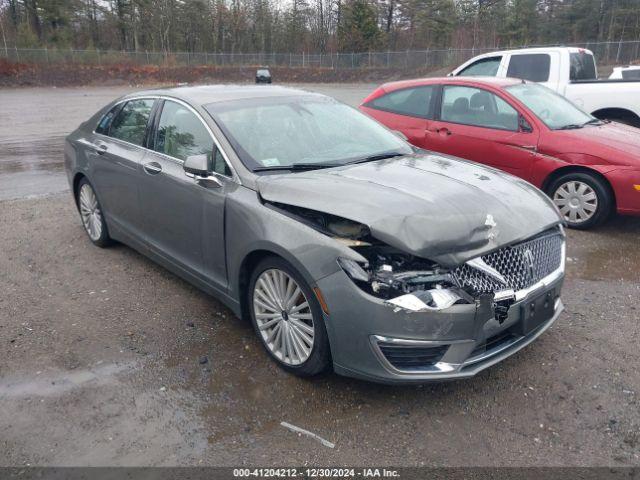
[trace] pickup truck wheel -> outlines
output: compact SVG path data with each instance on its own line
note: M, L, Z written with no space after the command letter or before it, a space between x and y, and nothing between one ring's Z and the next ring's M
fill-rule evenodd
M283 369L302 377L317 375L330 367L330 348L321 307L313 291L298 272L290 264L278 257L267 257L258 264L251 275L248 291L248 304L252 322L255 330L264 347L270 355Z
M570 173L561 176L553 181L549 186L548 193L559 210L569 227L577 229L590 229L604 222L609 216L613 203L612 195L608 186L600 179L587 173Z

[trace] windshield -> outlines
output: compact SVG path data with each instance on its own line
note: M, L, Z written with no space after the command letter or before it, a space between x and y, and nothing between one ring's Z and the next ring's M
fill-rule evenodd
M268 76L270 75L269 71L264 69L261 69L257 71L257 75L262 76Z
M353 108L326 97L299 96L289 97L256 98L217 103L205 107L218 124L247 168L255 171L270 168L274 169L292 167L336 166L378 155L391 154L409 154L413 151L407 143L373 120Z
M551 129L575 128L579 128L594 120L594 117L582 111L571 102L544 86L535 84L526 83L509 86L505 89L520 101Z

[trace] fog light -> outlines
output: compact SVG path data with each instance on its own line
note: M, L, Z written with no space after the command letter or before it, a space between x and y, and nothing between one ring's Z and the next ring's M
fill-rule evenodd
M463 298L455 292L448 289L434 289L425 291L419 291L397 297L384 302L397 308L414 312L429 311L436 311L448 308L455 304L459 300Z

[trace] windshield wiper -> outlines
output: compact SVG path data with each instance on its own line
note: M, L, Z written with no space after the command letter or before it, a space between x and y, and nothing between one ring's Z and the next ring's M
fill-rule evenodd
M405 156L406 154L399 152L387 152L385 153L377 154L357 159L346 163L347 165L364 163L369 162L386 159L392 158L400 156Z
M558 128L557 130L564 130L579 129L583 128L584 125L582 124L568 124Z
M602 120L595 118L592 119L584 123L582 126L591 125L589 124L597 125L601 125L605 123Z
M317 169L330 168L340 166L336 164L322 163L299 163L297 164L285 165L269 166L257 167L253 169L254 172L271 171L305 171Z

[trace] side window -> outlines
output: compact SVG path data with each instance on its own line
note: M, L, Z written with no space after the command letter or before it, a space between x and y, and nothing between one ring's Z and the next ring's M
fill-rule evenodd
M116 113L122 105L116 105L105 114L100 120L95 130L96 133L99 133L104 135L108 135L110 125Z
M589 80L593 80L597 79L595 63L593 56L584 52L570 53L570 81Z
M622 78L626 80L640 80L640 69L635 69L633 70L626 70L622 71Z
M211 163L214 147L214 143L211 136L200 119L191 111L183 105L167 100L164 104L157 130L154 145L154 150L165 154L183 161L189 156L203 154L207 154Z
M421 86L423 87L408 88L394 91L373 100L366 105L372 108L399 114L427 118L431 118L430 111L430 106L435 86Z
M536 82L545 82L549 80L550 70L550 55L546 54L519 54L511 56L507 73L507 76Z
M502 59L501 56L485 58L473 63L457 74L457 76L496 76Z
M485 90L470 87L458 86L445 86L443 92L441 116L442 121L481 127L514 131L518 131L518 114L516 110L499 97Z
M113 120L109 129L109 136L137 145L143 146L144 137L147 125L154 100L150 99L141 99L128 101Z

